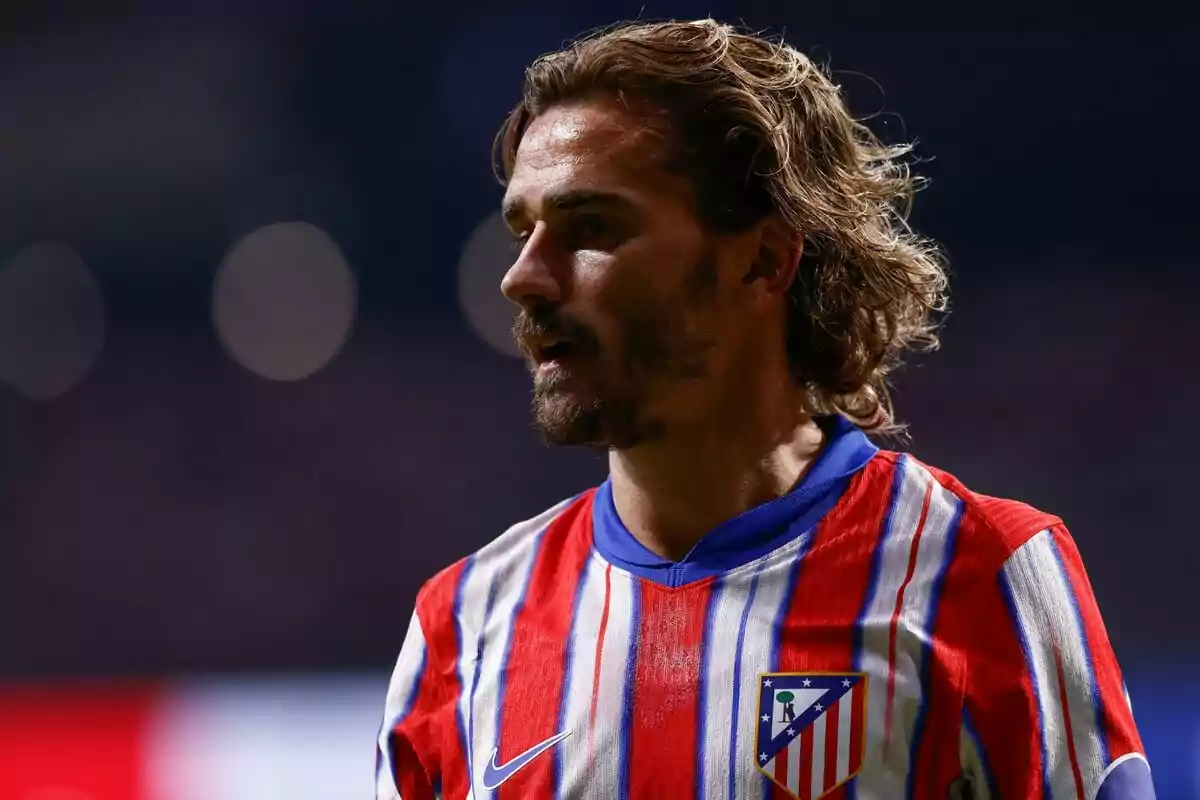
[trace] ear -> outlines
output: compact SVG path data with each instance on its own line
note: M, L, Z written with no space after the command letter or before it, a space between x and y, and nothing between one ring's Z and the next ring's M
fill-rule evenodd
M759 224L758 247L755 257L743 278L745 284L758 284L765 295L784 295L790 288L796 276L803 247L803 235L791 228L781 217L774 215Z

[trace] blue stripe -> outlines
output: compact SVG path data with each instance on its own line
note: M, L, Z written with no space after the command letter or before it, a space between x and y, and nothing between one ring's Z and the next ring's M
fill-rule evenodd
M1101 753L1101 763L1108 764L1110 759L1109 744L1105 725L1103 704L1091 650L1079 607L1077 597L1052 533L1047 534L1050 551L1067 592L1076 629L1082 644L1088 679L1091 684L1093 708Z
M853 633L854 671L864 672L864 621L868 614L878 588L878 582L882 567L882 560L886 545L891 536L899 498L906 474L907 456L901 455L897 458L894 468L892 485L888 503L888 510L873 552L863 604L855 624ZM855 800L857 780L851 780L845 786L845 800Z
M629 792L630 780L629 741L631 732L634 701L634 686L637 666L641 611L640 583L631 577L631 602L629 644L623 691L623 705L621 725L618 771L619 775L618 800L628 800L630 796Z
M714 628L718 599L722 591L722 584L716 581L710 593L705 615L705 620L699 655L700 671L698 689L696 747L695 797L700 800L707 796L707 783L705 775L706 729L707 707L706 697L711 654L710 643Z
M739 626L733 672L733 697L731 721L731 736L729 756L729 797L736 797L736 778L738 773L736 758L738 728L740 712L740 699L742 655L747 624L756 594L763 563L760 562L756 568L750 586L749 595L744 606Z
M506 677L508 673L515 622L524 607L529 586L542 542L544 529L535 535L528 567L522 579L518 600L507 622L508 630L504 653L498 677L497 695L495 715L495 747L499 748L502 740L502 713L507 687ZM495 793L492 789L486 796L493 797Z
M571 695L571 684L573 677L571 667L574 653L575 629L585 587L589 565L591 561L590 555L585 558L578 576L572 607L570 627L564 653L562 693L558 715L557 732L566 730L567 722L568 701ZM560 800L564 795L564 766L561 760L564 746L561 742L553 748L553 758L555 781L555 799Z
M971 740L978 755L983 775L988 791L988 797L994 800L999 797L994 781L994 777L990 768L984 748L980 737L968 710L964 706L962 721L968 736Z
M452 611L455 627L457 662L456 672L460 682L460 691L466 690L462 677L463 649L465 637L461 615L463 600L463 593L469 577L475 565L475 556L469 556L466 561L456 589ZM468 737L467 722L463 715L461 703L457 703L458 707L456 711L456 721L459 735L461 752L469 753L470 741ZM468 776L470 776L472 765L468 759Z
M483 623L476 648L475 663L471 692L468 707L470 715L468 722L468 746L467 750L468 762L468 775L470 791L474 792L473 768L474 764L473 753L473 745L475 741L474 728L474 720L475 696L480 683L480 679L486 633L491 619L497 593L497 582L493 576L489 588Z
M802 534L793 560L789 567L781 602L776 612L772 625L769 656L769 672L779 672L780 644L785 623L799 577L803 560L811 548L818 528L814 528ZM763 774L763 797L768 798L773 796L775 782Z
M1039 718L1037 727L1039 731L1039 744L1041 755L1043 791L1045 797L1051 797L1051 777L1049 769L1048 750L1045 727L1041 718L1041 692L1034 666L1030 645L1021 624L1012 590L1002 568L997 577L1000 591L1014 626L1030 677Z
M911 798L915 797L915 782L917 771L917 764L927 721L928 704L927 698L931 690L932 646L934 629L946 576L954 557L964 504L956 497L957 504L947 528L943 560L930 588L929 604L922 625L920 688L917 712L911 738L909 754L910 760L906 788L906 797Z

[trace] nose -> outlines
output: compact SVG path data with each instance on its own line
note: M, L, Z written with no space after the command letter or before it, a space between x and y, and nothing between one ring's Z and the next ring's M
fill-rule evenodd
M563 300L562 285L551 266L546 250L548 245L544 224L540 222L525 243L520 253L501 281L501 291L507 299L525 309L548 303L557 304Z

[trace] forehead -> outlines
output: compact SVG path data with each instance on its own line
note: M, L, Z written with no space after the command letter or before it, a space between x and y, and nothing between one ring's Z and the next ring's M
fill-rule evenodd
M534 119L525 131L518 149L505 197L505 208L527 208L540 206L546 197L582 191L621 195L632 201L648 200L652 195L661 200L664 195L686 196L686 186L682 179L668 172L660 162L665 147L660 136L632 114L614 105L590 103L551 108Z

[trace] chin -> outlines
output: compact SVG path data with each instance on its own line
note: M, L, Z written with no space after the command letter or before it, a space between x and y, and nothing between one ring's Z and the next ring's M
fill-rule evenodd
M560 390L553 392L535 392L533 409L535 425L547 444L554 446L579 446L602 450L626 450L661 435L659 427L641 422L636 403L605 399Z

